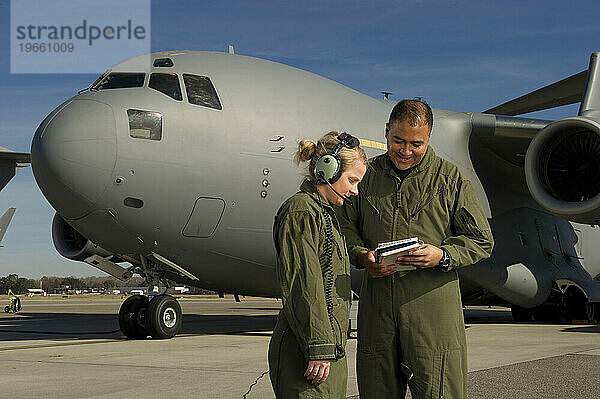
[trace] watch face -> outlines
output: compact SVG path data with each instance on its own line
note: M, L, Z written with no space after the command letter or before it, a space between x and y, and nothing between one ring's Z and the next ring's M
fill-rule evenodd
M450 258L449 254L445 251L443 251L443 256L441 260L440 261L440 266L445 267L449 266L450 262Z

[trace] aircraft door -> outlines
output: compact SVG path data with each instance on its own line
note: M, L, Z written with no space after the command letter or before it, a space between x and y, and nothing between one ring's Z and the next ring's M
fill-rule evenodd
M223 214L225 207L225 201L220 198L201 197L196 200L191 213L183 229L182 234L187 237L200 238L208 238L212 236L216 230Z

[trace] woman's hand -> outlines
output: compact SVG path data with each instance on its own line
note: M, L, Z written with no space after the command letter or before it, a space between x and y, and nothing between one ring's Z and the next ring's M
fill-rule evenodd
M365 252L367 251L361 251L357 256L357 262L361 265L366 268L371 277L375 278L384 277L395 273L397 269L395 265L388 265L377 263L376 264L375 251Z
M311 360L308 362L308 366L304 374L305 377L313 384L319 384L325 381L329 374L330 370L330 360Z

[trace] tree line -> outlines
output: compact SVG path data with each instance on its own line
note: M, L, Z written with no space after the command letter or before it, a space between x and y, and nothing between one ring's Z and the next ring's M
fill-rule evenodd
M22 294L27 292L27 289L34 288L41 288L48 293L68 285L72 289L107 289L113 287L136 287L145 285L145 280L140 277L133 277L125 283L110 276L102 277L88 277L78 278L74 276L63 277L53 276L45 276L38 280L20 277L16 274L9 274L8 276L0 277L0 294L6 294L10 288L16 294Z

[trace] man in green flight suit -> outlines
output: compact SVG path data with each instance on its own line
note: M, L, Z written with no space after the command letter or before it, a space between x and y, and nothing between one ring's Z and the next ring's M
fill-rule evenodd
M467 393L467 367L466 342L457 268L473 264L490 256L493 246L493 237L480 203L470 183L456 166L436 156L432 148L428 146L433 124L432 110L425 102L404 99L395 106L386 125L387 153L374 158L360 186L360 194L339 210L340 223L346 238L349 257L357 267L367 269L362 284L359 303L357 368L360 399L385 398L404 398L408 383L413 398L465 398ZM396 259L396 265L376 264L374 249L379 243L418 236L425 244ZM417 267L412 271L398 271L395 265Z

